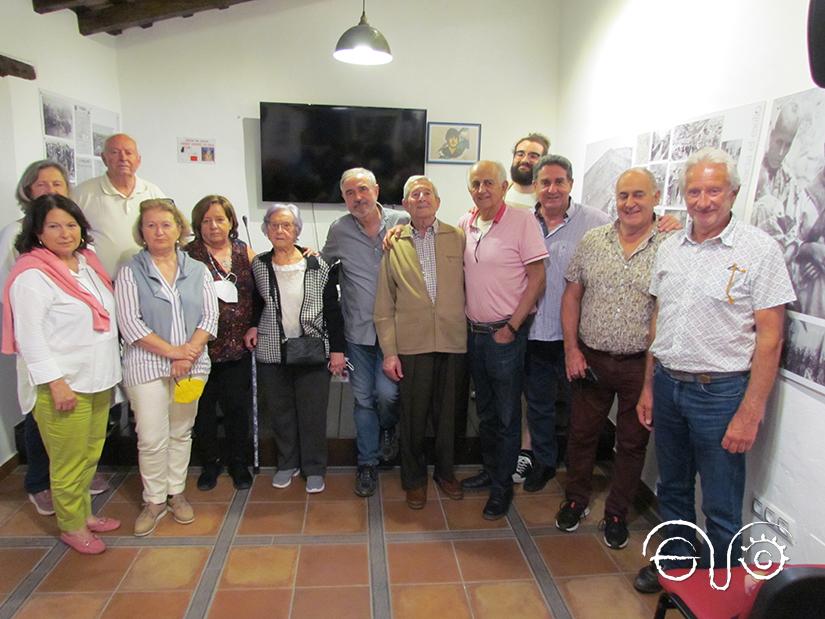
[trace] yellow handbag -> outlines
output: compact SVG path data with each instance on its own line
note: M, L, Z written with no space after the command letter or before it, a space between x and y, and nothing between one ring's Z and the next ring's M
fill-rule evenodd
M176 382L174 393L174 401L177 403L191 403L197 400L202 394L206 384L204 380L190 376L183 379L174 381Z

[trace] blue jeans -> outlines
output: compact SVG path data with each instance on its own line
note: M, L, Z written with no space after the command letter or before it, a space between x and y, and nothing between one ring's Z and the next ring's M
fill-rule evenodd
M528 340L526 352L524 393L527 403L527 418L531 441L531 446L536 459L545 466L556 468L558 449L556 438L556 404L558 387L561 380L570 390L566 377L563 341L550 341Z
M50 461L44 445L33 413L30 412L24 416L24 433L27 463L27 469L24 480L25 490L30 494L35 494L50 488L50 482L49 471Z
M354 419L356 428L357 460L358 465L377 465L381 430L394 427L398 421L398 410L399 386L385 375L382 368L383 354L378 345L364 345L347 342L347 354L354 369L349 372L351 386L354 398Z
M493 334L469 332L468 349L471 373L476 391L476 404L479 421L479 439L484 468L492 479L491 494L498 494L512 489L512 474L516 467L520 446L521 410L521 396L523 384L523 374L528 328L523 325L519 330L514 341L508 344L499 344L493 340Z
M748 375L726 378L707 384L675 380L658 364L654 372L654 424L656 453L659 467L658 502L663 521L679 519L695 523L695 475L699 472L702 494L702 510L706 518L706 530L713 549L703 549L699 567L709 567L709 551L713 553L715 567L725 567L727 563L726 553L732 538L742 526L741 514L745 482L745 454L731 454L720 446L729 423L740 403L748 383ZM696 556L687 543L675 541L667 543L660 553L675 556ZM686 526L668 526L665 538L684 537L696 546L693 531ZM741 539L736 539L731 548L731 566L741 557ZM690 567L691 561L666 563L667 567Z

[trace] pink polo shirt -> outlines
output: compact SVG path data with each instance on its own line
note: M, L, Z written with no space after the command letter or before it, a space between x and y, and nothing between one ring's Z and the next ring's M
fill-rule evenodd
M548 257L539 224L531 211L507 207L503 202L488 232L482 236L476 224L479 212L475 208L461 218L458 224L465 232L466 238L464 261L466 300L466 315L471 322L496 322L511 317L527 288L526 265Z

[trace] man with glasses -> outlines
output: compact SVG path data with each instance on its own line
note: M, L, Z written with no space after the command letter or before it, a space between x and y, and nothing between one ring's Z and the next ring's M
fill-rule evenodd
M704 148L688 157L680 184L691 220L686 229L663 242L657 253L649 292L658 300L651 327L653 341L648 355L644 385L637 407L638 420L648 429L656 428L655 446L659 470L658 499L662 521L695 521L694 479L698 471L702 490L702 507L712 548L705 548L698 567L708 567L710 550L716 566L735 564L741 554L741 543L730 543L742 524L741 510L746 476L745 455L753 446L775 378L782 346L785 304L796 299L779 245L766 233L737 219L731 211L740 186L736 164L728 154L717 148ZM674 557L690 557L697 546L693 531L677 524L666 528L667 543L661 553ZM633 585L640 591L648 593L660 590L655 567L651 564L640 571ZM690 561L664 560L662 568L690 567Z
M347 352L352 368L349 376L353 394L358 464L354 492L361 497L371 496L376 491L379 460L388 463L397 456L398 449L395 431L397 420L398 385L385 375L382 366L384 357L376 335L373 317L379 270L383 254L382 242L387 231L397 224L407 223L410 217L405 213L384 208L378 203L379 187L373 172L362 168L351 168L342 173L340 189L349 213L333 222L330 227L322 255L329 264L339 260L341 264L339 275ZM340 373L344 367L331 367L333 373Z
M542 134L533 132L518 140L513 149L513 156L510 170L511 182L504 199L508 206L531 209L537 204L533 185L533 169L538 160L549 152L550 140Z
M463 490L490 490L489 498L483 510L484 519L494 520L505 516L513 499L512 476L519 455L522 381L527 335L536 304L545 284L544 259L548 256L538 224L530 211L508 207L503 200L508 187L504 166L495 161L480 161L469 168L468 189L476 207L461 218L458 225L465 233L464 267L466 298L466 315L469 321L468 350L472 377L475 385L481 450L484 468L480 473L462 481Z
M129 259L140 249L136 244L132 234L132 229L137 217L139 204L145 200L165 197L164 193L155 185L138 177L136 173L141 163L141 158L135 140L126 134L114 134L105 141L101 157L108 170L103 176L90 179L77 186L70 196L82 210L90 225L95 249L108 274L113 280L120 264Z

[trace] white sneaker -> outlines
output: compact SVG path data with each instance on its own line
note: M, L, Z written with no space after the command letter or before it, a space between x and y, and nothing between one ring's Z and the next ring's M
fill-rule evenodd
M296 468L292 469L286 469L278 470L274 475L272 481L272 486L281 489L288 487L292 483L292 478L298 475L299 469Z
M533 468L532 458L529 453L524 450L519 453L516 470L512 475L512 479L514 483L520 484L524 482L531 472Z

